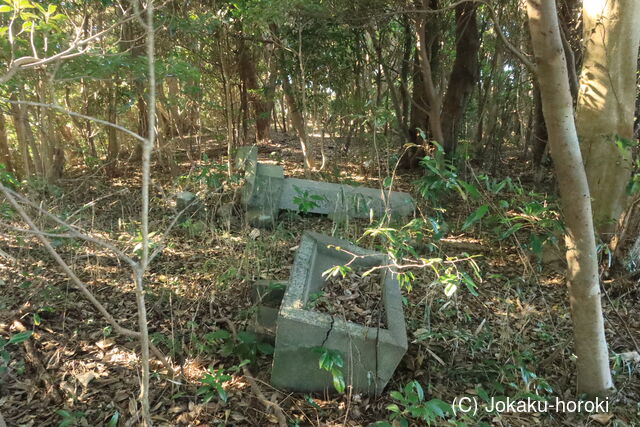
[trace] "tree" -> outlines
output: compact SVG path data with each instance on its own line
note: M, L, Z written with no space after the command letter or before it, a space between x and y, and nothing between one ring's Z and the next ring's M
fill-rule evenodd
M445 152L449 155L453 155L457 147L457 134L469 99L479 76L478 52L480 47L480 38L478 32L476 14L477 4L468 2L458 5L455 10L456 20L456 55L443 102L442 123Z
M567 251L566 256L568 265L567 278L574 331L575 351L577 358L577 382L578 392L593 396L606 394L613 386L609 365L608 352L600 296L598 268L589 188L581 154L574 118L574 110L570 89L567 69L557 16L555 1L539 0L528 0L527 5L528 20L536 63L536 75L540 88L543 112L548 133L550 150L558 183L566 229L565 240Z
M576 124L592 200L594 222L597 230L605 242L609 240L619 217L625 208L627 197L627 185L631 177L632 161L630 142L633 137L635 112L637 59L640 40L640 3L633 0L585 0L583 9L585 50L576 111Z

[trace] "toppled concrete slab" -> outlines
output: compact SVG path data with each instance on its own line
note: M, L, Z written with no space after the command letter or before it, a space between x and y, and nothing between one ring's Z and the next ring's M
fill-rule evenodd
M320 196L313 200L313 205L308 211L312 213L324 214L339 218L347 217L364 218L374 217L379 218L387 212L387 198L388 200L388 213L394 217L407 217L413 214L415 209L413 199L408 193L389 191L364 187L356 187L344 184L339 184L292 178L288 178L284 180L284 185L280 198L279 205L281 209L299 211L299 205L293 200L306 192L309 196Z
M340 352L344 361L343 373L346 384L352 386L354 391L359 393L378 394L383 390L407 350L406 326L402 306L399 284L394 274L386 270L382 277L383 300L387 328L372 328L345 321L335 316L318 312L308 305L310 295L322 290L325 280L321 274L333 266L346 264L353 258L336 246L356 255L363 255L350 265L355 268L370 268L375 266L386 265L389 261L385 255L366 250L343 240L311 232L305 232L295 258L288 286L278 315L275 350L271 381L274 386L294 391L307 392L332 390L332 378L329 373L320 369L318 347Z
M247 220L252 226L267 227L274 226L280 209L301 212L300 199L308 198L311 203L306 204L304 210L308 212L328 215L337 220L348 218L380 218L386 214L394 218L412 216L415 210L415 204L412 197L408 193L361 187L294 178L284 178L283 167L257 162L257 146L241 147L237 150L236 161L236 169L244 171L245 183L242 194L242 202L247 212Z

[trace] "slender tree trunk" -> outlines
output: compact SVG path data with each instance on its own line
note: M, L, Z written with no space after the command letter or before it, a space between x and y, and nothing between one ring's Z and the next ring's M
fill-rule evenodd
M419 20L417 28L418 52L420 60L420 68L422 75L426 99L428 103L428 116L430 129L433 139L441 145L444 145L444 137L441 118L441 100L440 95L437 91L434 83L432 71L427 49L428 42L425 33L426 18Z
M10 109L13 122L16 130L17 138L21 147L22 154L25 171L27 177L34 173L43 177L42 162L38 148L35 143L35 139L33 133L28 117L28 108L19 104L11 103ZM14 93L10 99L16 101L19 99Z
M255 120L255 126L256 142L267 142L270 138L270 124L271 110L272 106L266 96L267 89L259 86L255 63L250 50L245 46L241 45L238 65L240 77L243 82L253 109Z
M117 162L119 154L119 143L117 131L114 127L109 126L106 130L108 141L106 163L107 163L106 168L107 175L112 177L117 174L118 167ZM107 120L112 123L117 124L117 85L113 85L108 91L108 95Z
M300 143L304 160L305 169L312 170L315 168L315 161L313 155L312 145L308 139L304 117L302 112L299 108L293 93L293 89L289 81L289 76L285 73L283 76L283 90L288 109L291 122Z
M640 42L640 3L635 0L593 0L585 2L583 10L585 51L577 106L576 122L589 185L591 191L594 221L598 232L605 241L609 240L619 218L625 208L627 197L626 188L631 176L632 158L630 147L634 132L634 122L638 49Z
M16 168L14 167L9 148L6 130L6 122L4 114L0 111L0 163L4 164L6 170L12 173L17 173Z
M608 350L605 335L600 295L598 268L589 188L580 150L574 119L574 112L570 90L567 69L558 22L555 1L541 0L527 0L528 20L537 67L537 77L540 87L543 110L549 136L549 142L559 188L566 229L565 241L567 246L568 284L574 331L578 392L593 396L607 394L613 386L609 365Z
M443 109L441 118L445 152L450 156L454 155L457 145L458 124L462 121L467 103L479 76L478 52L480 47L480 38L478 32L476 17L477 3L462 3L456 7L456 55L443 103Z
M410 95L408 91L408 82L409 72L412 66L411 56L414 49L413 44L413 38L410 21L406 16L403 16L402 22L404 29L404 39L402 60L400 70L400 96L402 108L402 113L399 119L401 122L403 127L408 129L409 123L410 99Z
M539 172L542 167L542 163L545 151L546 151L548 138L540 93L539 84L534 83L533 95L534 105L533 141L532 148L532 158L534 169Z
M231 89L230 74L230 69L226 55L226 52L229 52L226 30L224 26L219 41L220 50L221 54L220 59L220 63L222 78L223 89L225 104L225 113L227 129L227 152L228 160L227 164L229 177L233 174L233 157L235 148L233 114L233 101Z

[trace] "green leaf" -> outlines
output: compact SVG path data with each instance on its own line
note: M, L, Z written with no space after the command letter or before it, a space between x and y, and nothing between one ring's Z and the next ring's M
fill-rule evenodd
M468 274L463 272L461 275L463 283L465 284L470 293L474 296L478 296L476 289L477 286Z
M21 332L14 335L9 339L8 344L17 344L27 340L33 333L33 331L23 331L25 332Z
M413 387L415 390L418 396L419 401L423 401L424 399L424 392L420 383L416 381L412 381Z
M394 399L401 401L405 400L404 399L404 397L402 393L398 391L391 391L390 394L390 396Z
M457 284L454 282L448 282L446 286L444 291L446 296L449 297L450 297L456 292L457 288Z
M488 394L482 387L478 386L475 388L476 392L481 399L486 402L489 402L490 399Z
M387 406L386 409L392 412L399 413L400 413L400 409L398 405L396 404L391 404Z
M482 205L477 209L467 218L462 227L463 231L470 227L472 225L480 220L485 216L489 209L488 205Z
M464 189L471 197L472 199L476 199L480 197L480 194L478 190L474 185L470 184L465 181L461 180L457 180Z
M118 424L119 417L120 415L118 411L116 411L110 419L108 423L107 422L107 427L116 427Z
M242 343L249 344L253 344L257 343L257 338L255 334L251 332L246 331L242 331L238 333L238 338Z
M205 334L204 337L206 340L210 341L219 340L217 339L223 340L227 339L231 336L229 332L223 329L219 329L219 330L209 333Z
M262 342L257 345L258 352L259 351L265 355L269 355L274 353L274 348L271 344L263 342Z
M13 11L13 8L11 6L7 5L0 5L0 13L5 13Z
M343 393L345 389L345 383L344 378L341 372L338 371L338 373L334 373L333 376L333 385L334 387L338 393Z
M439 417L444 418L446 414L451 413L451 406L445 402L439 399L433 399L426 403L426 407L435 414Z

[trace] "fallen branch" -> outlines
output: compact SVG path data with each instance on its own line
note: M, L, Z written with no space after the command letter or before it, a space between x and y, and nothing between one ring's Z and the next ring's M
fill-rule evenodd
M62 258L53 247L45 235L35 224L31 218L13 196L13 192L0 183L0 190L12 206L29 227L32 232L71 280L73 284L92 304L104 318L113 328L116 333L123 336L139 339L140 333L127 328L122 327L116 320L78 277L68 264ZM175 372L160 350L151 344L150 349L166 368L172 376L175 376ZM68 227L70 225L64 224Z

